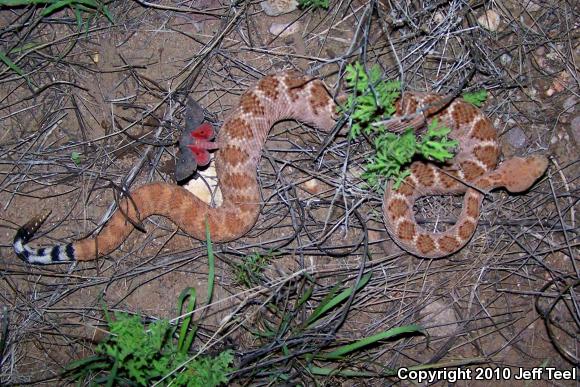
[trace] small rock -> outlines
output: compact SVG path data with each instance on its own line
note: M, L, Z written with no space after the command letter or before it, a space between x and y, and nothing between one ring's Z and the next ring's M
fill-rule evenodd
M478 24L482 27L492 32L497 31L500 23L500 17L498 13L493 10L488 10L482 15L477 19Z
M324 191L329 189L329 186L320 181L320 180L313 178L301 184L301 187L307 192L313 195L317 195L323 192Z
M509 144L513 147L517 149L519 149L523 147L527 144L527 139L523 130L519 127L513 127L507 134L507 140Z
M564 112L570 114L574 112L575 112L577 103L577 97L573 95L572 95L565 100L563 104Z
M542 6L539 4L535 3L532 1L527 1L529 2L525 2L525 7L527 12L536 12L542 9Z
M500 56L500 61L502 65L506 66L510 64L512 60L512 59L511 55L505 53Z
M302 24L298 22L294 22L292 23L274 23L270 26L269 31L271 34L276 36L285 37L293 34L300 30Z
M549 97L557 93L559 93L563 91L568 83L569 83L571 77L569 73L565 70L561 72L555 77L551 86L546 92L546 95Z
M580 115L574 117L571 122L571 128L572 134L576 143L580 143Z
M562 57L561 56L557 51L550 51L547 55L546 53L546 58L550 60L555 61L557 62L561 60Z
M267 0L260 3L260 4L264 12L269 16L276 16L294 11L298 6L298 2L295 0Z
M433 21L437 23L441 23L443 22L445 18L444 14L440 12L436 12L433 17Z
M426 327L428 333L433 336L440 337L444 337L449 336L456 332L458 325L457 323L458 319L456 314L452 307L439 300L427 305L420 311L421 321Z

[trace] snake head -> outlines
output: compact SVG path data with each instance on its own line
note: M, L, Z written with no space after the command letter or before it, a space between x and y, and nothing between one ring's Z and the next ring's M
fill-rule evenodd
M504 161L497 170L502 174L502 184L509 191L514 193L526 191L544 174L548 166L548 159L542 155L535 155L524 158L517 157Z

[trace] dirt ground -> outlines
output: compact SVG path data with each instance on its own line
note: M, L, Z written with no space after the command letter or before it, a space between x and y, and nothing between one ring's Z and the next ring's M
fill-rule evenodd
M66 363L89 355L107 332L102 309L139 313L150 319L177 317L177 297L186 286L195 287L199 296L197 348L234 349L237 369L231 376L233 385L284 384L271 376L284 374L288 385L409 385L415 382L389 375L389 370L423 364L435 369L507 368L513 377L495 379L502 385L577 385L579 380L556 380L543 373L539 381L517 381L512 375L543 366L569 371L580 365L578 287L580 279L577 218L580 136L578 6L566 1L533 2L387 1L331 1L330 9L300 9L278 16L266 16L259 2L192 1L188 2L116 2L109 4L114 24L101 15L79 30L73 11L67 8L43 19L35 7L0 8L2 51L23 71L24 77L0 63L0 300L4 346L0 345L0 385L63 384L59 376ZM31 244L44 246L79 239L99 229L113 208L118 187L134 188L151 181L173 182L175 143L184 124L184 102L189 95L205 107L207 119L218 128L245 90L264 75L291 68L323 79L333 94L344 90L344 66L357 60L380 65L386 79L402 79L404 89L450 93L486 89L490 95L483 109L499 131L503 157L540 153L550 156L549 171L528 192L513 196L499 189L486 197L477 231L466 248L441 260L418 259L399 249L390 239L381 220L382 194L366 189L359 175L372 149L365 137L348 141L346 125L332 136L295 121L278 123L269 134L258 173L263 202L259 221L246 237L216 246L216 287L210 307L202 308L207 290L208 264L206 245L186 235L167 219L153 216L143 223L147 233L134 232L118 250L102 260L69 265L31 266L16 258L11 244L17 228L46 208L53 211ZM313 287L312 298L292 316L297 327L338 286L345 290L366 272L373 277L355 296L318 324L296 336L259 338L254 330L281 324L279 311L292 309L305 289ZM340 361L306 361L301 354L321 352L407 323L423 325L428 333L381 341ZM462 204L459 198L429 197L416 204L416 218L426 228L441 230L454 222ZM250 288L241 285L235 267L255 252L270 258L268 266ZM324 376L312 372L310 366L335 368L336 374ZM465 386L490 384L473 376L455 384ZM337 373L346 370L368 372L371 376L349 377ZM279 36L269 31L274 23L290 26ZM451 378L443 377L426 384L447 385Z

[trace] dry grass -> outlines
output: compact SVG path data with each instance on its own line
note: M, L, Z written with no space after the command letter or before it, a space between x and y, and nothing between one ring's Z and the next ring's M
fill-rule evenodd
M475 237L467 247L447 260L427 261L407 256L390 243L380 220L381 195L364 189L358 176L371 147L364 138L349 143L344 128L332 137L296 123L277 124L269 138L259 172L264 204L258 224L245 239L215 247L221 262L218 277L220 284L211 307L197 313L201 327L198 348L207 353L234 348L238 370L230 376L239 384L296 383L383 385L391 368L433 363L433 368L472 364L531 368L546 364L565 370L579 363L578 232L575 216L578 199L578 127L570 124L578 114L578 8L570 2L501 2L427 1L423 2L331 1L330 11L306 10L275 18L265 17L258 4L240 1L235 7L200 0L189 3L159 3L115 2L109 5L115 24L99 16L80 32L70 9L43 19L36 8L0 9L2 51L22 70L26 80L8 67L0 65L0 224L2 228L0 296L3 306L0 384L56 383L65 363L88 355L103 333L102 298L112 310L131 310L153 318L173 316L176 296L187 285L203 286L208 273L204 245L186 237L170 223L156 217L146 223L147 235L135 233L112 258L95 263L41 268L24 265L12 252L11 241L17 227L42 208L53 208L52 222L44 226L38 242L49 243L79 238L98 228L114 206L112 185L134 187L148 181L171 180L172 163L186 96L190 94L220 123L247 87L264 75L290 67L323 77L332 91L339 91L345 65L356 60L380 64L387 78L400 78L405 88L450 94L486 88L492 95L485 108L501 132L504 156L541 152L552 155L549 173L525 195L511 196L499 191L489 196ZM421 322L432 337L414 336L380 343L339 362L308 361L306 357L396 326ZM367 285L327 317L305 330L299 327L337 283L346 288L371 271L373 276ZM276 255L254 288L246 289L236 284L233 265L252 252ZM416 217L428 228L452 223L452 201L424 200ZM324 377L311 373L311 365L368 372L373 378ZM302 28L290 37L275 37L266 30L272 22L302 22ZM491 8L502 18L497 32L480 28L477 18ZM277 326L278 336L258 339L251 333ZM299 309L296 301L310 288L312 297ZM283 316L291 316L291 330L281 330ZM526 144L517 147L519 129L525 134ZM317 193L303 184L317 178ZM80 154L80 164L70 159L74 151Z

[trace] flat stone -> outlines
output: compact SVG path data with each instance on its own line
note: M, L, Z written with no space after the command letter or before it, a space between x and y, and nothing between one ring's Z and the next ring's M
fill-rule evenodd
M291 12L297 9L299 3L295 0L267 0L260 3L260 4L264 12L269 16L276 16Z
M270 26L269 31L272 35L283 37L285 37L293 34L300 30L301 26L300 22L294 22L292 23L274 23Z
M500 15L496 11L489 9L477 19L478 24L483 28L493 32L497 30L499 26L500 22Z
M571 126L572 134L576 142L576 143L580 143L580 115L579 115L575 117L574 117L571 122Z
M510 145L517 149L519 149L527 145L527 140L526 136L524 132L521 128L516 126L516 127L512 128L507 134L507 140Z
M512 56L506 53L505 53L500 56L500 62L505 66L509 65L512 61Z
M457 315L450 304L445 303L441 300L438 300L426 305L420 312L421 322L426 328L429 334L436 337L446 337L450 336L456 332L458 328L458 320Z
M564 100L563 107L565 111L565 113L569 113L569 114L573 113L576 109L577 101L577 97L573 95Z

